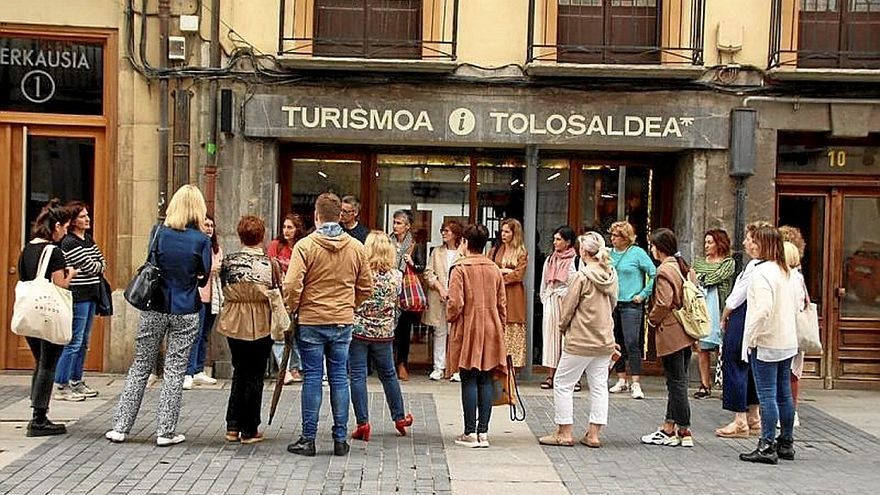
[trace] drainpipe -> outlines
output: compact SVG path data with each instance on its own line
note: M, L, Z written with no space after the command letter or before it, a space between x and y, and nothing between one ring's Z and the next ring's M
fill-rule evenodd
M730 119L729 176L736 179L734 236L733 251L737 271L741 271L743 264L743 254L742 245L745 233L746 217L746 179L754 174L756 159L756 141L757 111L752 108L739 107L731 110Z
M834 103L846 104L880 105L880 99L857 99L835 98L799 97L755 96L748 96L743 99L742 106L749 107L752 102L790 103L797 104L836 104Z
M168 190L168 163L169 145L168 141L169 125L169 114L168 110L169 98L168 79L166 75L160 75L159 80L159 106L158 149L159 156L158 171L158 188L159 192L158 205L158 221L163 221L165 217L165 209ZM160 57L159 68L161 70L168 68L168 39L170 27L170 0L159 0L158 6L159 18L159 53ZM142 22L148 22L145 18Z
M206 145L207 161L205 168L205 196L208 214L214 215L216 194L218 123L218 102L219 84L217 79L211 79L209 89L209 138ZM219 40L220 14L220 0L211 0L211 17L210 36L211 42L209 55L211 68L220 68L220 44Z
M534 249L536 245L537 217L538 162L539 158L538 146L529 144L526 149L525 193L524 202L524 243L530 249ZM527 266L524 278L526 307L526 362L521 373L526 381L532 377L533 359L534 310L535 280L535 252L527 258Z

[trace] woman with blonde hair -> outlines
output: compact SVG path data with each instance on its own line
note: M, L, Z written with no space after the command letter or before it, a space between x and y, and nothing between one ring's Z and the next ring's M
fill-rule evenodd
M579 442L593 448L600 447L599 434L602 427L607 424L608 406L608 391L607 384L610 360L615 351L613 309L617 302L618 288L616 271L611 265L603 236L595 232L588 232L578 238L578 244L583 262L574 276L561 305L559 331L565 336L563 349L554 380L554 397L556 432L538 439L541 444L550 445L571 446L574 442L572 435L573 417L573 395L576 383L586 371L590 391L590 410L588 431Z
M179 416L183 381L191 347L197 335L201 302L197 287L207 284L211 270L212 256L211 240L201 229L205 221L206 207L202 193L195 185L183 185L172 197L168 205L164 224L155 226L151 232L147 258L161 270L160 289L154 296L154 309L141 312L136 338L135 355L116 409L113 429L106 433L104 437L115 443L123 442L131 430L140 408L148 378L163 340L167 337L164 378L157 411L157 446L169 446L185 441L185 435L175 432Z
M505 286L507 301L507 317L505 333L505 345L507 352L512 358L513 365L516 369L526 365L526 335L525 331L526 313L525 291L523 281L527 265L528 255L524 245L524 238L522 225L518 220L509 218L501 221L501 243L490 252L489 257L500 268Z
M612 393L618 393L630 390L632 399L644 399L644 394L640 385L642 366L644 315L645 304L652 293L656 268L645 250L635 244L636 234L634 227L629 222L621 221L612 224L609 231L613 248L610 255L612 263L617 272L619 284L618 304L614 311L616 343L621 347L621 357L614 366L619 380L608 390ZM628 372L632 384L626 381Z
M352 435L353 439L369 441L371 433L368 411L369 398L366 385L367 363L371 359L383 387L387 403L398 434L404 437L413 422L412 414L405 413L401 390L395 370L393 352L395 320L398 311L397 302L402 283L402 274L395 266L395 248L387 235L375 229L368 234L365 244L367 258L373 273L373 293L355 311L349 355L351 398L358 426Z
M776 464L779 458L794 460L793 433L794 409L791 394L790 380L791 360L798 352L798 345L796 327L797 300L795 288L785 256L783 241L777 228L763 225L752 234L756 247L756 258L760 260L755 268L747 296L748 309L743 340L742 358L750 363L761 408L761 435L756 449L751 452L740 454L740 460L759 463ZM776 420L780 421L781 435L776 437Z
M785 225L779 227L779 231L784 241L786 262L792 270L792 276L800 279L800 286L796 287L799 301L805 301L809 296L807 292L801 262L805 251L806 243L799 228L792 226ZM805 353L801 351L792 359L791 374L791 391L795 410L794 419L794 427L800 427L800 421L797 409L799 397L799 382L803 372Z
M440 233L443 243L433 249L424 273L427 290L428 305L422 319L423 323L434 328L433 370L428 378L435 381L443 379L446 367L446 358L448 327L446 319L446 303L448 299L448 277L450 268L461 256L458 250L463 231L461 223L453 219L447 219L442 224ZM453 381L458 381L458 377L454 374Z

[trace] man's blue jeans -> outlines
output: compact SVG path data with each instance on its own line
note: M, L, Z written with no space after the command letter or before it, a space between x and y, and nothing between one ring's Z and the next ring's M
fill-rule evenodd
M393 350L393 341L379 342L356 339L351 341L349 357L350 361L351 396L357 422L359 425L369 422L369 415L368 411L369 397L366 383L368 358L372 356L376 371L384 389L385 397L394 422L405 418L404 409L401 391L394 365Z
M82 301L73 304L73 314L72 339L64 348L58 361L55 374L55 384L66 385L72 382L78 382L82 380L83 371L90 333L92 328L97 305L95 301Z
M781 438L788 440L793 440L794 409L790 383L791 358L776 362L767 362L758 360L754 351L749 358L751 365L761 410L762 439L772 442L775 438L777 420L781 427Z
M334 422L332 433L334 441L341 442L346 440L350 395L348 376L348 360L349 348L352 338L352 329L350 324L340 325L300 325L297 334L297 339L302 363L304 380L301 395L302 423L302 438L314 440L316 436L322 399L322 386L323 364L325 359L330 389L330 401Z

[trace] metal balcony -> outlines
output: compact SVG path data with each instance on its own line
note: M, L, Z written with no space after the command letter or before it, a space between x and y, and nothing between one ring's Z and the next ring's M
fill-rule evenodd
M772 69L781 67L819 69L880 69L880 0L773 0L771 8L771 31L768 67Z
M703 65L703 48L705 0L529 0L529 42L527 56L528 62L544 61L548 62L586 64L640 64L665 65L670 64L699 66Z
M329 57L375 59L437 60L451 61L455 59L459 0L280 0L278 55L287 58Z

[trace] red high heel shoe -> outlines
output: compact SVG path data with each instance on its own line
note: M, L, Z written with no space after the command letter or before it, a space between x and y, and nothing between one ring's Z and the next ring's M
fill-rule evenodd
M411 413L407 413L405 417L402 419L395 421L395 427L399 433L400 436L406 436L407 432L406 428L413 424L413 417Z
M369 441L371 432L371 427L370 423L365 423L357 426L356 430L352 433L352 439L356 439L365 441L365 442Z

